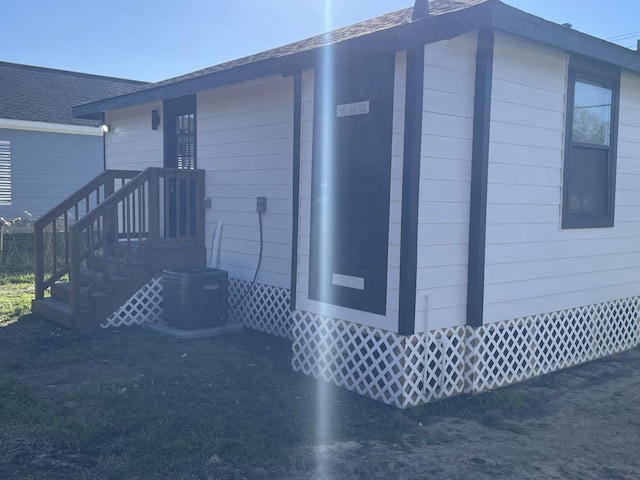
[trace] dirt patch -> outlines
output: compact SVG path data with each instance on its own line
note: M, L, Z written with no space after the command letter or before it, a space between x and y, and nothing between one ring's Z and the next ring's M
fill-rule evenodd
M631 351L475 397L457 397L417 408L401 411L291 371L289 342L248 331L225 338L182 341L135 328L84 333L65 330L31 316L0 329L0 478L64 479L189 479L314 480L369 479L373 480L466 479L640 479L640 348Z
M408 433L405 437L409 449L378 442L360 442L359 448L341 449L339 443L330 448L302 449L299 453L312 468L291 474L285 478L324 478L411 479L572 479L591 480L608 479L631 480L640 478L640 358L640 350L636 349L619 355L556 373L515 387L522 394L535 393L545 405L515 414L489 410L474 418L441 418L425 426L417 425L420 433Z
M93 362L74 364L62 364L17 371L18 379L38 389L41 394L46 397L53 396L85 385L93 381L102 381L110 379L132 379L140 377L140 372L127 366Z
M81 476L82 472L95 467L99 461L99 455L60 450L56 448L43 436L32 429L11 425L4 428L0 432L0 478L6 479L13 478L32 478L58 480L68 479L76 476Z

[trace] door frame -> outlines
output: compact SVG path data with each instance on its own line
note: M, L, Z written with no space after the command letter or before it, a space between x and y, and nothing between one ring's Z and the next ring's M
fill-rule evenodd
M385 251L375 258L380 261L374 263L375 275L385 275L377 289L379 295L368 298L364 295L359 296L345 287L341 287L332 282L330 287L331 291L328 295L323 293L323 285L327 285L328 279L320 279L320 263L321 249L326 246L321 245L318 216L320 209L314 200L319 194L319 177L321 168L323 128L322 110L319 106L323 100L323 69L320 65L315 69L314 96L313 143L312 161L310 231L310 238L308 300L334 305L339 307L386 316L388 280L389 220L390 216L393 127L393 115L396 59L395 52L373 52L368 55L363 51L347 53L337 60L333 71L339 72L353 64L354 54L359 62L357 72L363 79L367 78L364 74L375 59L382 60L380 64L389 71L384 71L384 86L376 93L383 94L378 98L383 119L377 119L384 128L384 159L385 163L382 167L386 172L384 190L379 193L384 199L380 215L385 219L379 224L384 234ZM338 118L331 112L333 105L330 111L333 119Z
M174 166L169 161L174 154L173 150L174 146L169 140L171 134L175 136L175 120L177 116L188 114L194 114L194 162L193 169L197 169L197 139L198 135L197 120L197 99L196 94L190 95L163 100L163 114L164 118L163 125L163 168L178 168L177 162Z
M165 177L164 200L165 230L165 237L175 238L188 236L187 233L196 231L195 204L195 180L191 180ZM195 93L191 95L164 100L163 105L163 168L184 169L178 163L177 152L176 118L182 115L193 115L193 164L187 168L194 171L197 167L197 97ZM191 213L188 219L187 211Z

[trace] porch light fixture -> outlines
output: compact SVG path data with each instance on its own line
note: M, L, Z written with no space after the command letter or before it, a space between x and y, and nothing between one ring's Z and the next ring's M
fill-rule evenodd
M99 126L100 130L104 133L105 133L109 132L110 128L110 126L106 124L102 123Z
M161 119L160 114L158 109L153 109L151 112L151 126L152 130L158 130L158 127L160 124Z

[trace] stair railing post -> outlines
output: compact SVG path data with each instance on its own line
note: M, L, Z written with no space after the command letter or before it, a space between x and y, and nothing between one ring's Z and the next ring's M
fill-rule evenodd
M160 201L159 178L159 173L157 169L149 169L149 186L148 191L149 199L148 204L149 218L148 222L149 234L149 247L155 247L158 245L160 236Z
M196 211L196 246L203 247L205 244L205 170L196 170L196 196L195 194L196 203L195 207Z
M104 220L105 224L104 233L107 244L115 241L116 230L115 229L116 225L115 218L112 214L105 216ZM104 186L105 190L105 199L107 198L115 192L115 187L116 179L115 174L111 174L107 179Z
M79 229L74 227L71 228L71 255L70 270L69 274L70 278L70 291L71 295L70 300L71 315L72 317L71 321L74 328L76 325L76 319L80 309L81 299L80 300L81 292L80 265L81 251L81 238Z
M35 284L35 299L44 299L44 258L44 229L40 222L36 221L34 224L34 229L35 255L34 262Z

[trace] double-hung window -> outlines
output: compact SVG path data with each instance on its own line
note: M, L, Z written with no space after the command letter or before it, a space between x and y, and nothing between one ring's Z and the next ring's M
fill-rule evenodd
M620 71L612 67L572 58L569 69L566 122L563 185L562 228L586 228L609 227L614 226L616 157L618 111L620 80Z

